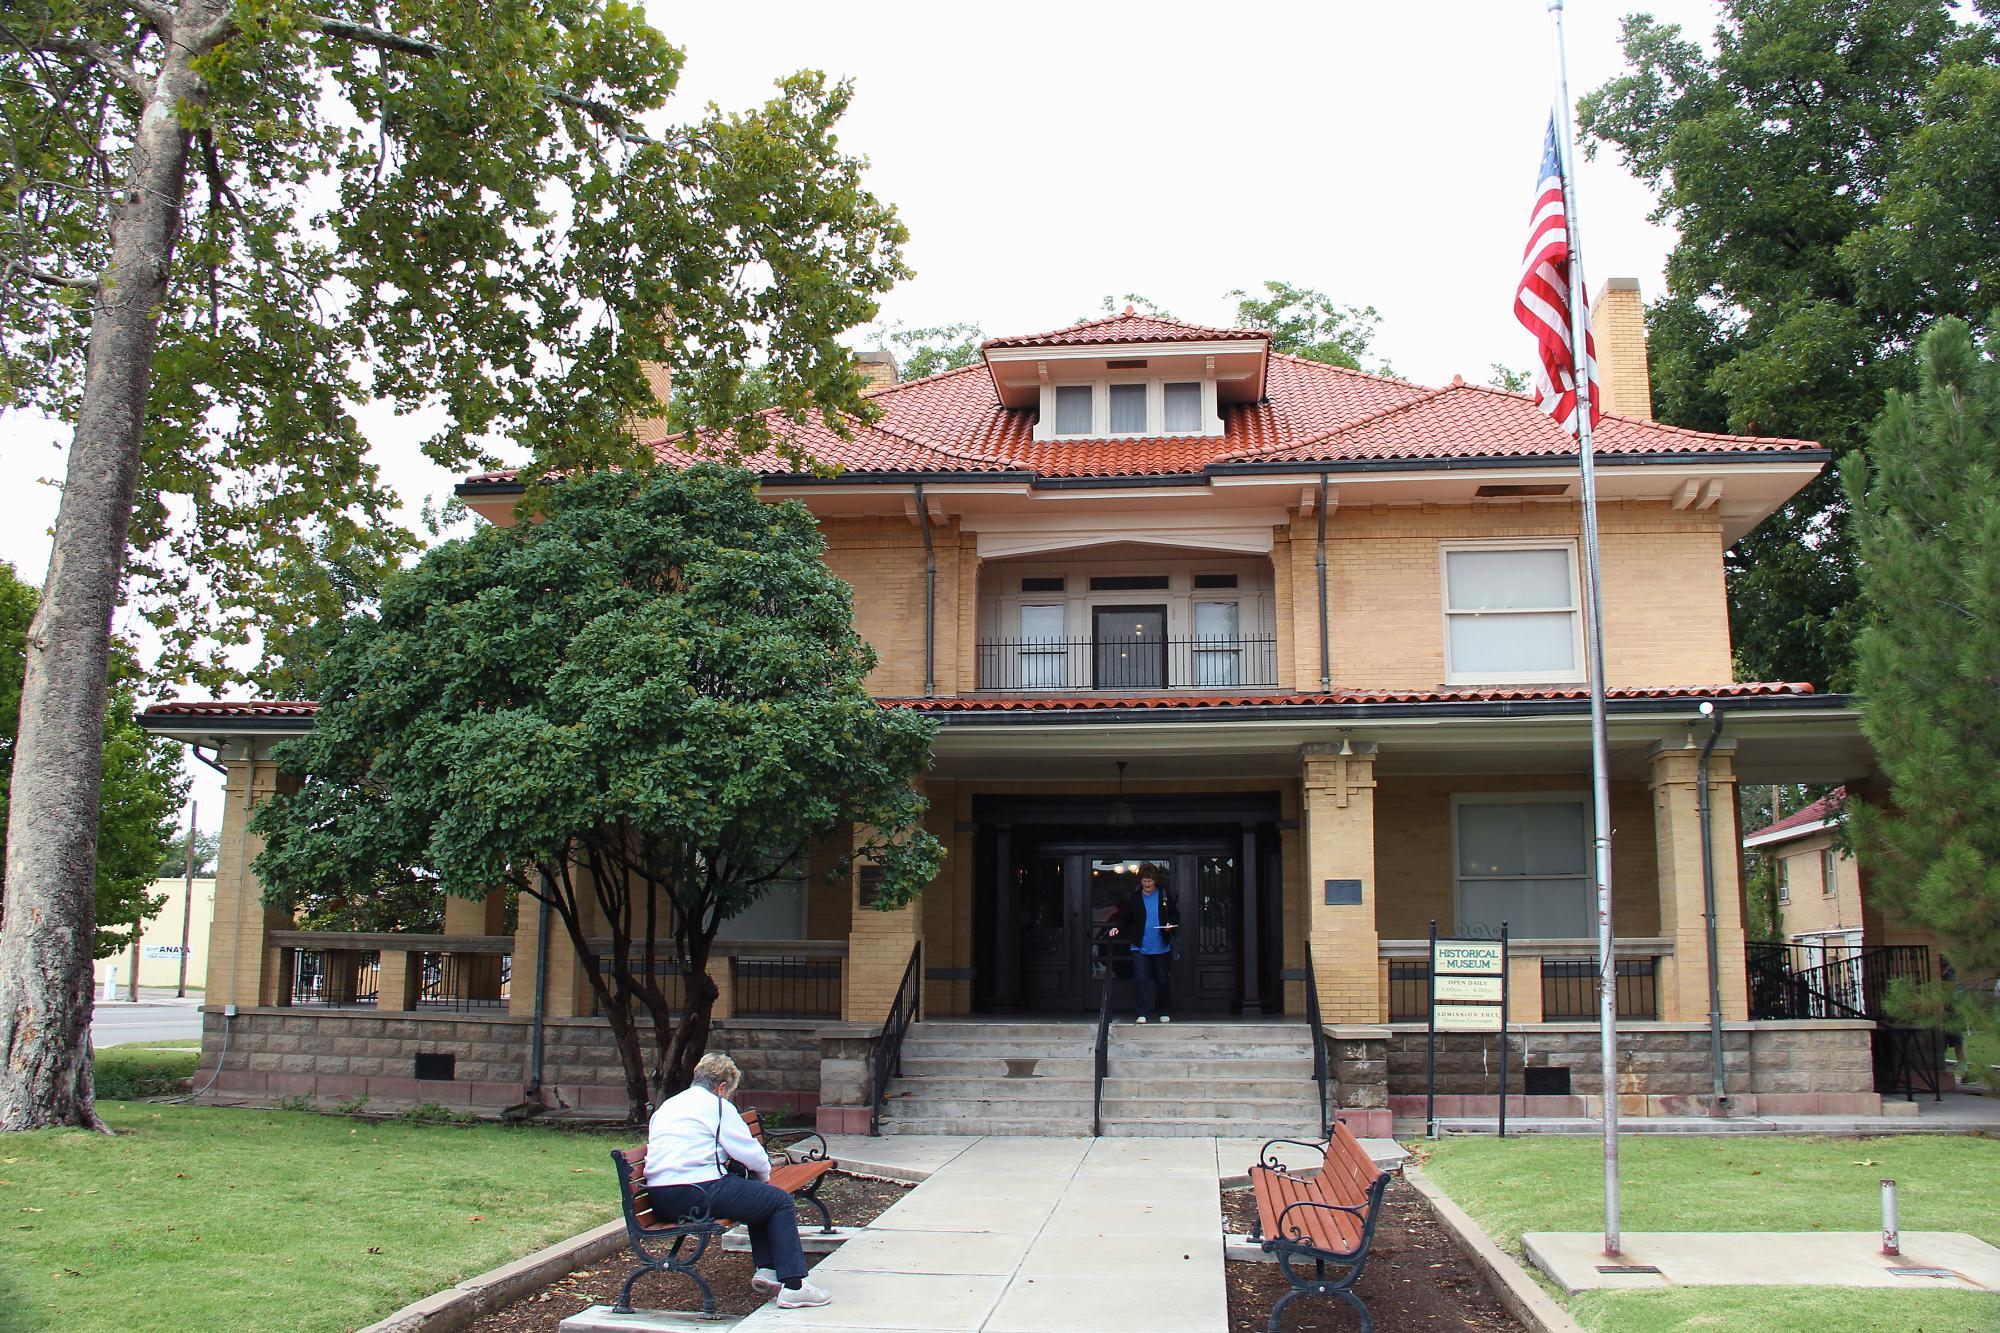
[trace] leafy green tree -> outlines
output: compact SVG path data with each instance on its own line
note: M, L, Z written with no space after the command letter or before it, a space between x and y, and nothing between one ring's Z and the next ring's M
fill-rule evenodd
M900 378L916 379L975 364L982 359L981 345L985 336L978 323L956 322L933 326L910 328L899 322L873 331L873 342L896 352Z
M810 71L786 77L759 109L667 120L684 59L626 0L416 0L386 8L353 0L13 0L0 15L0 122L9 149L0 196L0 407L40 408L71 427L68 469L49 572L25 667L15 779L28 799L11 808L6 920L0 931L0 1129L99 1123L91 1107L85 985L101 730L114 610L127 596L164 644L159 674L220 688L235 676L231 658L303 661L295 631L350 609L338 570L371 577L414 551L349 405L373 400L441 423L421 447L447 469L489 462L503 443L539 477L557 469L649 462L624 425L651 401L640 361L667 362L705 425L733 424L748 448L767 441L744 368L764 367L785 413L863 411L841 333L876 316L875 296L904 274L901 227L836 141L851 90Z
M196 829L193 835L194 849L193 872L196 877L211 877L216 871L221 841L219 833ZM184 828L166 844L158 867L155 873L155 878L182 878L186 872L189 832Z
M1260 296L1238 289L1228 293L1238 301L1236 322L1239 326L1269 330L1274 351L1338 366L1387 374L1393 373L1385 363L1366 364L1381 317L1372 306L1358 307L1338 303L1322 292L1275 280L1266 280Z
M1892 393L1867 455L1852 452L1841 465L1861 561L1861 602L1867 621L1856 648L1864 727L1888 780L1888 803L1847 802L1849 834L1889 912L1944 936L1960 972L1971 977L2000 972L2000 369L1963 321L1951 318L1926 335L1921 345L1921 377L1915 393Z
M185 797L187 782L180 770L178 745L149 737L137 724L134 685L139 676L132 655L121 644L111 663L117 675L108 693L102 728L100 779L103 794L98 817L90 957L104 958L131 944L135 927L158 911L165 898L146 892L159 871L171 831L170 818ZM18 579L11 566L0 562L0 827L11 804L18 707L25 659L25 640L38 600L35 588ZM0 858L5 856L4 839L0 839Z
M707 971L717 927L750 904L816 840L862 829L857 853L883 868L877 908L906 904L939 869L944 848L920 826L925 801L912 786L928 765L932 721L875 704L864 683L875 656L852 626L849 588L825 568L823 538L802 505L762 503L750 473L704 463L682 472L584 474L548 488L543 521L488 529L438 547L386 585L378 613L351 616L321 672L321 708L313 733L279 747L276 759L302 786L265 804L252 826L268 840L256 866L274 903L418 891L476 897L507 888L541 901L560 921L606 1017L625 1070L633 1117L684 1086L705 1047L717 988ZM662 976L668 961L680 964L685 1007L676 1014ZM652 1048L642 1045L641 1015L651 1024Z
M1490 364L1491 373L1490 386L1511 392L1526 394L1532 390L1532 382L1529 374L1498 362Z
M1993 220L2000 138L1992 112L2000 95L1992 14L1964 20L1943 0L1725 0L1712 55L1674 26L1637 13L1624 22L1627 71L1582 99L1580 128L1589 149L1612 146L1629 169L1659 191L1655 216L1677 230L1665 295L1648 316L1655 408L1662 420L1697 428L1812 438L1843 454L1864 444L1886 389L1914 383L1913 347L1921 333L1945 315L1980 319L1994 308L2000 233ZM1728 565L1733 634L1746 669L1756 677L1847 686L1854 629L1855 562L1842 489L1827 475L1733 548Z

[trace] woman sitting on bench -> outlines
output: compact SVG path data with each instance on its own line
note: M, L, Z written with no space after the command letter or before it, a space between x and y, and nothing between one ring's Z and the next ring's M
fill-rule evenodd
M777 1294L777 1305L787 1308L826 1305L830 1295L805 1280L808 1269L798 1230L792 1194L769 1184L771 1161L731 1102L741 1082L741 1069L728 1056L709 1052L697 1063L690 1088L663 1102L651 1117L645 1161L645 1181L655 1217L676 1220L704 1209L714 1216L743 1222L749 1232L756 1268L750 1285L761 1295ZM750 1178L734 1173L739 1166Z

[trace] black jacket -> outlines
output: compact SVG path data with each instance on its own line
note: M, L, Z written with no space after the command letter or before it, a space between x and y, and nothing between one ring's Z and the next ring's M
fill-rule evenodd
M1127 897L1109 924L1118 928L1120 934L1111 941L1115 945L1131 948L1143 943L1146 920L1146 915L1143 891L1136 890ZM1160 923L1162 927L1179 924L1178 904L1175 896L1167 887L1161 886L1155 890L1160 902ZM1177 931L1163 933L1170 951L1175 947Z

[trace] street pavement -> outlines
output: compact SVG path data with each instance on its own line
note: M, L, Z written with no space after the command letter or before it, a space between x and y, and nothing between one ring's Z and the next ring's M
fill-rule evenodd
M200 994L194 993L184 1000L173 999L171 989L156 998L143 989L138 1003L121 1001L105 1002L99 994L92 1016L91 1041L93 1049L135 1042L199 1038L201 1034Z

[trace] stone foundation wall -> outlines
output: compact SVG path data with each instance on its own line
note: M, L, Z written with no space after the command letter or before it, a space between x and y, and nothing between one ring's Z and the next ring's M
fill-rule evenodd
M1870 1023L1828 1022L1727 1023L1723 1033L1724 1078L1731 1111L1748 1114L1879 1114L1883 1103L1874 1089ZM1637 1115L1705 1113L1712 1094L1710 1035L1705 1024L1634 1023L1620 1028L1618 1092L1622 1111ZM1568 1098L1528 1098L1523 1114L1594 1113L1603 1091L1597 1027L1583 1024L1544 1024L1509 1033L1509 1098L1526 1096L1526 1068L1567 1068L1571 1077ZM1490 1113L1500 1088L1500 1039L1497 1034L1438 1034L1436 1092L1454 1105L1442 1114ZM1390 1027L1387 1045L1387 1091L1390 1104L1402 1111L1426 1093L1426 1033L1422 1028Z
M301 1095L328 1102L366 1096L371 1104L390 1108L429 1100L456 1109L492 1111L523 1102L531 1055L533 1022L505 1014L423 1013L245 1007L230 1021L226 1057L209 1095L216 1099L273 1101ZM821 1099L820 1021L716 1020L708 1049L730 1054L744 1070L743 1105L812 1115ZM606 1022L600 1019L552 1019L545 1021L542 1101L551 1108L618 1114L629 1107L624 1074ZM205 1084L223 1053L224 1016L203 1011L203 1053L194 1086ZM415 1056L446 1053L456 1058L451 1080L415 1078ZM650 1027L642 1027L642 1040L650 1044Z

